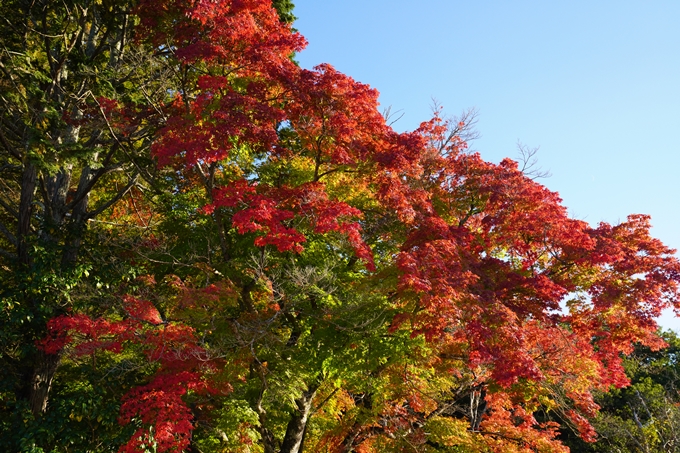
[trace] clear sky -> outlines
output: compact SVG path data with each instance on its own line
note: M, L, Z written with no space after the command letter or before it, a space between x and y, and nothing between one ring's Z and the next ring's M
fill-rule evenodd
M553 175L541 182L560 194L573 216L596 225L600 220L615 224L631 213L651 214L654 235L673 248L680 248L679 220L680 170L680 1L574 0L497 1L483 0L295 0L296 27L309 41L308 48L297 56L301 66L309 68L320 63L329 63L339 70L379 90L381 105L404 114L394 127L399 130L411 130L430 117L433 97L443 106L446 114L456 115L472 107L479 111L478 129L482 137L470 144L487 160L498 163L504 157L517 157L517 141L531 147L540 147L539 164ZM680 331L680 320L669 314L661 319L662 326Z

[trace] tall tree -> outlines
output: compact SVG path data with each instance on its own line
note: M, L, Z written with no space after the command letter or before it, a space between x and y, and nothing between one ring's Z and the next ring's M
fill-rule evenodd
M11 363L11 373L18 375L20 384L16 391L18 398L27 398L34 415L45 411L51 381L59 359L58 355L46 356L30 347L33 341L43 334L46 319L62 312L69 290L88 268L79 258L87 223L122 197L134 185L137 175L130 165L119 160L129 143L118 142L101 96L117 97L116 86L122 85L125 76L134 78L134 70L125 61L126 41L130 38L129 5L122 2L105 6L90 2L31 2L18 0L3 3L2 12L4 23L1 39L2 107L0 130L2 169L2 190L0 194L3 270L3 290L5 335L3 358ZM92 206L89 200L93 189L114 171L124 172L128 177L117 177L123 187ZM12 330L22 321L33 328L22 326L20 332ZM142 138L132 136L132 143Z

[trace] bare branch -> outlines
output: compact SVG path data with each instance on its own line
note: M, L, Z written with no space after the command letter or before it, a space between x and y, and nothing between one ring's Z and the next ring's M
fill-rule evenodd
M431 107L433 115L439 117L442 123L447 129L445 135L436 139L432 143L441 155L447 155L454 150L463 150L467 144L481 137L479 132L476 128L478 121L479 111L475 108L467 109L457 116L443 117L439 116L442 111L442 106L433 98Z
M398 110L392 113L392 106L389 106L383 109L382 115L386 122L390 127L402 118L406 113L402 110Z
M541 167L537 166L538 160L536 155L541 147L530 148L526 145L518 141L517 145L519 153L517 160L520 165L520 171L532 179L546 178L551 176L550 170L543 170Z

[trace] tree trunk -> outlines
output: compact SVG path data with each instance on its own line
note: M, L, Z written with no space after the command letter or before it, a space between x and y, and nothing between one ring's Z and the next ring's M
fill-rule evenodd
M64 249L62 257L62 266L66 268L70 267L76 264L85 231L87 227L87 213L90 189L88 189L90 182L93 178L92 168L88 166L83 168L77 190L75 196L78 201L72 209L71 216L71 222L68 234L65 240ZM96 162L96 153L94 159Z
M47 354L40 350L36 353L36 363L35 363L29 389L29 402L32 413L37 416L45 412L47 408L48 397L52 382L61 358L61 353L53 354Z
M314 384L302 393L301 397L295 400L297 407L297 411L293 415L288 424L285 436L279 453L301 453L303 445L307 425L311 410L313 398L320 384Z
M482 420L482 417L486 411L486 388L483 386L475 386L470 393L470 431L475 432L479 432L480 425Z
M65 2L0 0L1 10L14 25L2 36L7 58L3 58L3 93L18 92L18 97L1 96L0 151L4 176L7 169L11 170L12 182L3 186L0 214L3 220L16 218L17 224L0 225L3 237L16 248L16 258L0 248L3 270L15 265L13 289L22 310L33 312L19 325L13 325L17 338L12 348L18 351L20 344L32 344L46 334L45 325L47 318L61 314L66 306L48 287L36 288L41 282L34 277L41 273L69 275L81 259L88 219L89 194L106 168L125 169L130 167L127 160L119 162L114 134L106 119L83 114L82 109L90 105L89 99L101 94L99 86L110 82L112 87L129 75L129 68L122 69L121 59L131 34L127 2L113 2L114 7L101 6L99 2L74 1L70 8ZM48 355L34 346L31 351L11 358L14 370L3 370L18 378L14 385L17 396L38 416L47 410L49 393L62 354ZM33 245L42 244L51 255L41 262L43 255L34 253ZM30 65L26 59L13 56L33 54L45 65ZM80 179L74 198L72 179L79 175ZM115 195L109 203L102 203L103 210L121 199ZM97 160L100 152L107 153L102 166ZM108 65L100 56L109 51ZM21 174L14 175L14 168L20 167ZM21 187L16 196L14 186ZM61 262L56 259L59 249ZM80 68L91 68L84 72Z
M26 162L22 176L20 202L18 216L17 243L17 254L22 265L28 267L30 263L28 249L28 245L26 241L30 231L30 224L36 183L37 169L31 162Z

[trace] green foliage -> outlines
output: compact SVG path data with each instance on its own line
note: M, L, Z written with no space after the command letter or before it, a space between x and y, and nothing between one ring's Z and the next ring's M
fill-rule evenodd
M620 389L614 389L600 395L596 400L601 407L600 412L594 422L599 438L595 444L585 444L574 439L570 443L573 451L593 452L650 453L667 453L680 451L680 396L678 385L680 381L680 364L678 360L680 349L680 339L673 331L666 331L661 334L669 347L656 351L640 346L624 360L627 375L631 382L630 386Z
M279 15L280 20L285 23L293 23L297 18L293 15L294 3L290 0L273 0L272 3L276 9Z
M114 451L132 435L134 426L123 426L118 423L121 398L128 389L148 373L149 365L135 361L135 356L119 357L99 352L77 361L66 360L62 364L52 388L49 411L38 417L34 416L25 402L16 399L12 393L4 393L3 411L6 415L2 419L4 433L0 445L5 451L44 451L53 453Z

